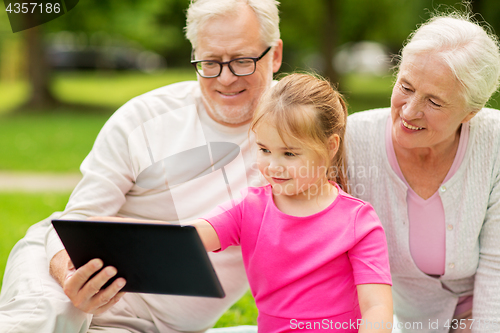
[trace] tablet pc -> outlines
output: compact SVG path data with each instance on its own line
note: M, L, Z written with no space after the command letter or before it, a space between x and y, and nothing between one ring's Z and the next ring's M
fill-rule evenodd
M124 277L127 282L122 291L144 293L150 293L224 298L225 294L195 227L163 224L96 221L52 220L53 225L76 268L80 267L96 257L103 260L105 266L114 266L118 272L116 276L105 285L107 286L118 277Z

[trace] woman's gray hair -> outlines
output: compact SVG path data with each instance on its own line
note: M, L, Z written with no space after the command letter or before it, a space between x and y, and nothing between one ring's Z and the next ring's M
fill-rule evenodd
M186 37L190 41L193 48L196 48L198 34L206 22L212 18L230 13L238 15L239 7L243 4L248 5L256 14L260 23L260 30L262 42L269 46L274 46L280 38L279 23L279 13L278 8L279 2L274 0L192 0L187 12L187 18L185 30Z
M497 36L471 19L470 15L454 13L446 15L435 16L418 28L409 38L401 53L401 62L404 61L405 56L426 53L433 53L442 58L450 68L464 88L463 92L470 111L479 111L487 102L498 87L500 72L500 56Z

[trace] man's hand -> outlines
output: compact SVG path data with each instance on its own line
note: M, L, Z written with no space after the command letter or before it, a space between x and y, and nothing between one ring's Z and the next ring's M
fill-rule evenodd
M105 289L101 290L102 286L117 273L116 268L109 266L105 268L89 280L91 276L102 268L103 264L102 260L98 259L93 259L83 266L76 270L66 251L62 250L53 257L50 263L50 273L63 288L64 292L70 299L75 307L86 313L95 314L103 313L119 301L125 292L119 292L126 283L125 279L121 278L116 279L112 284Z

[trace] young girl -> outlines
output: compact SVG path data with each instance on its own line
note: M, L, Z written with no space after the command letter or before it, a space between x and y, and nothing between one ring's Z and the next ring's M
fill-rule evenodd
M353 332L392 331L392 311L391 282L384 231L372 207L368 204L347 194L342 189L347 187L344 169L344 136L347 113L342 97L324 80L306 74L292 74L279 81L263 98L251 124L259 150L257 160L259 170L268 182L267 186L248 189L243 198L220 206L195 224L207 251L221 251L232 245L240 245L252 292L259 310L258 325L259 332L280 332L302 330L312 331L335 330Z

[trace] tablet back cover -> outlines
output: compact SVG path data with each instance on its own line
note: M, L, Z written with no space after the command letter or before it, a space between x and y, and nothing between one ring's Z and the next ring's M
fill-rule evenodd
M216 297L221 298L225 296L224 292L197 232L193 226L186 226L140 223L88 221L52 220L53 225L74 264L78 268L95 258L103 259L104 266L114 266L118 272L116 276L106 284L107 287L116 277L124 277L127 282L122 291L133 292L195 296Z

